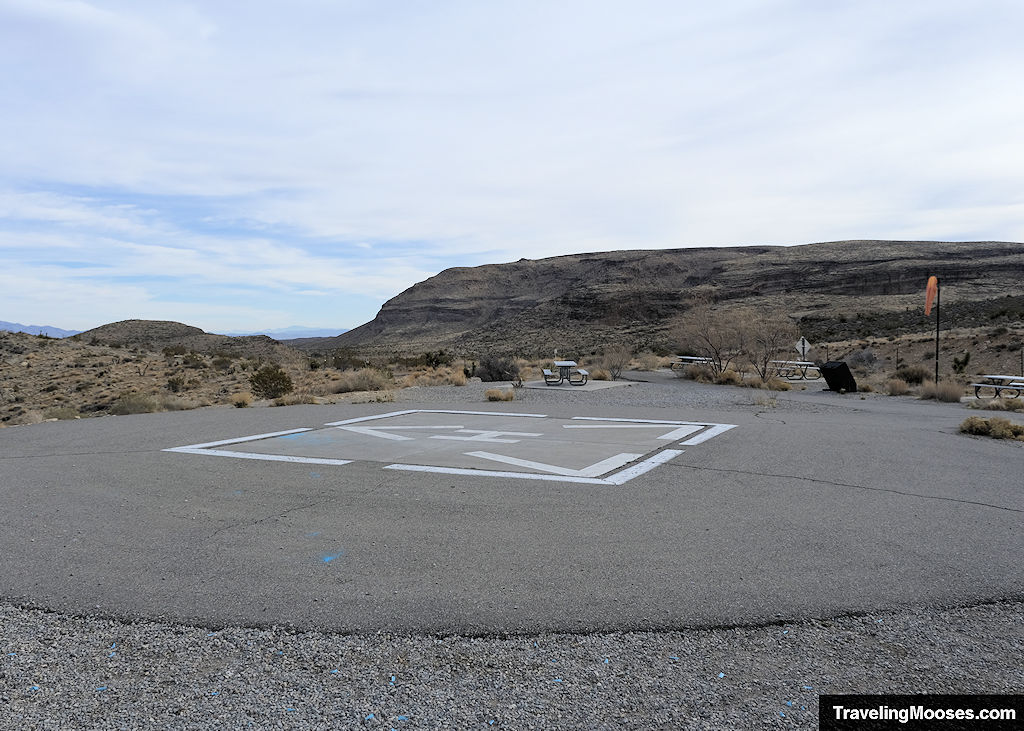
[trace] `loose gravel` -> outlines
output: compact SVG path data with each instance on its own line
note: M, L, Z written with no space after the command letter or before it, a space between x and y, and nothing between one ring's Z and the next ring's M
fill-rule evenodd
M67 615L0 602L0 728L5 729L577 729L736 729L817 728L818 696L823 693L1023 693L1024 685L1024 596L997 602L946 608L916 607L882 613L730 628L695 628L681 631L530 635L499 637L322 634L278 628L212 628ZM719 390L695 386L684 389L688 408L751 409L759 395L738 389ZM589 403L626 406L665 405L667 383L587 393ZM480 401L479 383L465 387L409 389L398 401ZM517 400L527 402L578 399L583 393L531 393L527 388ZM823 409L822 404L791 402L786 409Z
M46 729L359 729L741 729L816 728L819 693L1021 693L1024 688L1024 600L941 610L922 609L763 626L653 633L565 634L493 638L295 633L282 629L209 629L147 622L128 623L0 605L0 722L3 728Z

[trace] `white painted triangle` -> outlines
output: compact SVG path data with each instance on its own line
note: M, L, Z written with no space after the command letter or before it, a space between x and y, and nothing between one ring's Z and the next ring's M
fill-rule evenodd
M577 477L596 477L618 468L643 456L642 454L621 453L598 462L582 469L573 469L481 451L465 453L471 456L557 475Z

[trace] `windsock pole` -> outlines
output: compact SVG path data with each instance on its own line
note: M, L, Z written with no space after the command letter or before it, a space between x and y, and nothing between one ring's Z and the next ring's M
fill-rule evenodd
M936 328L935 351L935 384L938 385L939 381L939 346L940 324L940 302L941 298L938 277L932 276L927 280L926 292L925 315L930 315L933 299L936 306Z

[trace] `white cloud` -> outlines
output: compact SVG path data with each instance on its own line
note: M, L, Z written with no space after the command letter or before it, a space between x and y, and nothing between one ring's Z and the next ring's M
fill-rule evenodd
M249 3L242 14L222 5L118 0L0 0L0 91L10 112L0 116L0 257L28 239L54 259L89 249L98 266L130 278L165 274L212 288L237 280L278 292L344 292L381 301L445 266L594 250L895 237L958 238L966 232L1003 240L1024 239L1019 213L1024 99L1017 91L1024 55L1016 34L1024 9L1012 2L811 3L783 0L696 6L653 1L490 4L333 2ZM75 281L101 273L83 267Z

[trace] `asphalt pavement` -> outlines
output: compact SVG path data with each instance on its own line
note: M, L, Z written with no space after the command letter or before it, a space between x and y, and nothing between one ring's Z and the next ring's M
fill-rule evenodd
M538 389L510 403L486 403L478 386L407 392L400 403L237 409L223 408L50 423L0 430L0 600L73 614L164 620L212 626L283 626L343 632L377 631L500 635L530 632L651 630L742 625L917 606L954 606L1024 596L1024 445L961 435L956 429L969 412L961 406L879 396L806 391L776 394L667 379L600 391L554 392Z

